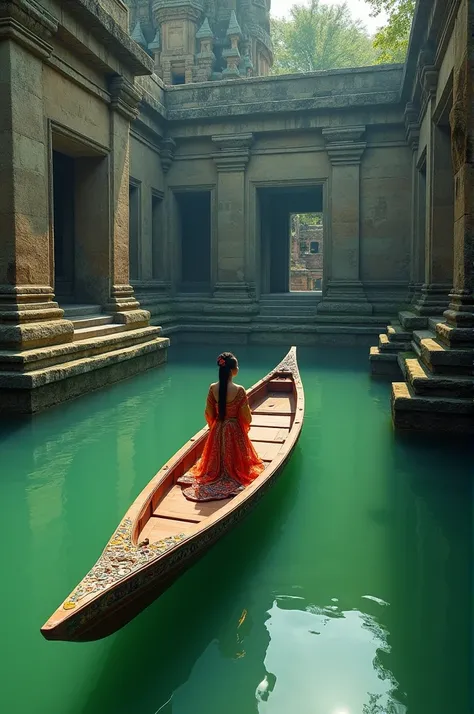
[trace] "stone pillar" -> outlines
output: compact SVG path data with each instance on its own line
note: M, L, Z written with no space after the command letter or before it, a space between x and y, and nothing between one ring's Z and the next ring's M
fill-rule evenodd
M19 350L52 345L71 341L73 334L73 323L62 319L63 312L54 301L52 237L50 231L48 145L43 110L43 91L42 62L52 54L51 38L58 29L57 20L40 5L24 0L11 1L0 7L0 269L0 349Z
M365 129L364 125L334 129L322 129L332 167L330 183L329 206L330 240L330 255L329 278L324 298L317 308L319 313L355 313L372 314L372 307L366 297L360 278L360 164L366 144L363 140Z
M425 278L420 297L413 308L419 315L441 315L448 304L448 297L452 283L452 253L453 231L452 226L453 184L449 137L446 132L432 121L432 117L436 96L438 73L432 66L425 66L420 73L426 107L426 113L430 120L430 135L427 153L427 203L425 245Z
M454 276L449 309L444 313L449 325L462 331L459 336L468 341L473 341L474 315L474 83L474 61L473 54L474 10L472 2L464 2L456 21L455 35L456 39L453 107L450 117L452 136L452 156L455 186L454 213Z
M408 301L415 302L420 298L424 280L424 240L426 223L424 214L425 208L425 201L423 201L423 192L426 196L426 182L421 175L418 166L418 154L420 130L419 117L419 109L411 102L406 105L405 114L405 121L407 142L412 150L412 187L410 269L410 277Z
M244 302L254 302L254 291L248 280L248 252L246 222L246 188L245 171L250 158L250 149L253 139L253 134L244 134L212 136L215 149L213 157L217 170L217 280L214 287L214 296L217 301L222 300L226 302L234 301L242 311Z
M106 307L107 311L113 312L116 322L133 325L133 327L147 326L150 315L147 311L139 310L139 303L135 298L133 289L129 282L129 156L130 144L129 139L130 123L138 114L138 105L141 97L132 84L122 76L118 76L111 81L110 140L111 147L110 160L110 233L111 237L110 256L110 270L111 292Z

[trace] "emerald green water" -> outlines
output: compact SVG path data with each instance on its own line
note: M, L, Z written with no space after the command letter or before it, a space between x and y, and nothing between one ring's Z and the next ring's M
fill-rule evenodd
M327 714L469 714L469 657L473 449L437 438L402 438L394 436L389 419L389 385L370 382L366 350L300 349L299 356L307 403L304 430L299 445L278 483L256 510L144 613L112 638L89 644L47 643L38 629L91 566L133 498L160 467L203 423L202 413L208 384L214 377L215 349L172 347L169 365L22 422L0 424L2 531L2 585L0 591L2 623L0 711L13 714ZM240 349L241 382L248 387L277 362L284 352L281 348Z

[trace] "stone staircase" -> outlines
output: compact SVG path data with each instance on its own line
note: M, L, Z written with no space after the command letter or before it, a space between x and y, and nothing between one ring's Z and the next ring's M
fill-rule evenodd
M428 324L428 318L409 311L400 311L398 315L398 319L391 322L387 327L386 333L379 334L378 346L371 347L369 358L371 372L372 376L387 377L393 379L399 379L402 375L398 358L399 354L411 350L412 346L413 332L415 328L425 328Z
M400 351L397 355L398 364L405 382L393 382L392 387L392 414L395 427L402 429L443 431L465 433L474 433L474 330L458 330L449 326L442 318L428 318L427 329L417 329L413 331L410 351Z
M294 325L298 323L302 324L307 323L311 323L314 319L316 312L318 303L322 300L322 295L318 292L312 293L294 293L262 295L259 302L260 307L259 314L254 317L254 322L264 324L277 322Z
M0 389L2 393L2 404L7 411L34 412L51 405L74 397L99 386L111 383L164 362L169 340L160 336L161 328L133 322L127 324L115 323L113 316L102 314L98 305L67 305L62 307L65 319L73 322L74 332L72 341L20 351L0 350Z

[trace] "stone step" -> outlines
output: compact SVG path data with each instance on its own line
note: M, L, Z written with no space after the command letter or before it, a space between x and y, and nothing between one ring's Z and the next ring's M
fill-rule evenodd
M429 331L415 331L413 334L413 343L412 343L424 364L433 372L445 372L452 373L458 371L462 374L472 374L474 362L474 348L459 349L451 348L443 344Z
M474 401L469 398L430 397L416 395L410 385L405 382L393 382L392 387L391 403L393 421L396 428L408 430L466 433L474 433Z
M0 369L9 374L16 371L30 371L93 355L101 354L121 348L131 346L152 340L161 335L161 327L154 326L136 329L100 337L91 338L52 346L20 351L0 351Z
M389 352L396 353L410 349L411 343L409 342L390 341L388 334L379 334L379 348L381 352Z
M399 322L394 322L387 326L387 333L388 337L391 342L395 342L410 343L412 336L412 330L405 330Z
M402 327L406 330L423 329L427 327L428 321L426 317L418 315L416 313L409 311L402 311L398 313L399 321Z
M155 336L148 340L132 345L118 345L116 349L102 353L90 355L81 353L59 364L55 364L26 372L15 373L9 372L0 372L0 387L4 386L4 379L8 380L6 387L13 389L30 389L44 386L55 381L85 374L103 367L109 367L116 363L124 361L169 347L169 339ZM82 388L79 393L83 392Z
M413 355L403 357L403 370L407 381L416 395L423 396L436 396L458 398L474 398L474 377L456 375L458 376L441 375L432 373L424 367L416 357Z
M127 325L119 324L106 324L104 325L99 325L78 329L74 331L74 340L75 342L92 338L102 337L122 332L127 331L128 327Z
M60 306L64 311L64 319L71 319L100 314L102 309L100 305L78 304L61 304Z
M350 315L344 314L340 315L336 313L330 315L328 314L322 314L318 313L315 318L315 322L320 323L341 324L345 324L349 326L358 324L375 326L379 328L379 330L385 330L387 325L390 321L390 317L386 316L366 315Z
M284 307L276 307L274 308L264 307L260 309L260 315L265 315L269 317L274 317L278 318L282 315L291 316L306 316L310 317L315 315L317 309L300 308L292 307L294 308Z
M260 315L255 316L252 321L259 323L268 323L270 318L274 318L274 321L279 324L284 323L296 324L294 323L312 324L314 321L312 314L307 315L303 315L299 314L298 315L280 314L271 315L260 313Z
M470 328L462 328L450 326L445 322L438 322L435 327L436 338L441 342L449 346L454 346L459 348L470 347L474 347L474 329Z
M79 330L85 328L113 324L113 317L106 315L92 315L88 316L75 317L71 320L73 324L75 330Z
M386 377L392 379L400 379L401 375L400 367L395 353L380 351L378 347L374 346L370 348L369 361L371 373L374 376Z

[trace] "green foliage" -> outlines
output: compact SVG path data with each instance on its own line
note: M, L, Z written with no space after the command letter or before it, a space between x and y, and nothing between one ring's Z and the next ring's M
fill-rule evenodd
M296 4L291 8L289 19L272 19L272 36L274 47L275 60L273 70L273 74L283 74L314 71L348 67L373 65L377 60L377 54L373 46L372 41L362 23L353 19L347 4L339 5L322 5L320 0L308 0L307 4Z
M382 11L388 14L388 24L379 29L374 38L374 46L378 53L377 63L387 63L404 62L407 52L412 21L416 4L416 0L365 0L371 7L373 12L373 16L377 17Z

